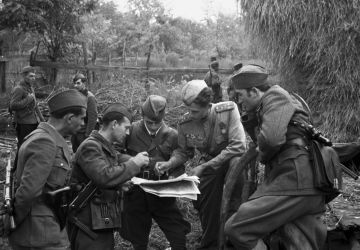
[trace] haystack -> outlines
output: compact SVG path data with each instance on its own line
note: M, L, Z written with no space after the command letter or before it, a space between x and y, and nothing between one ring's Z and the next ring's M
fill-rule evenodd
M301 94L308 102L316 116L317 126L335 141L342 142L356 141L360 135L360 100L359 96L360 84L360 0L333 1L307 0L291 1L265 0L240 0L247 29L253 40L258 53L271 63L274 71L279 73L282 85L287 89L294 90Z

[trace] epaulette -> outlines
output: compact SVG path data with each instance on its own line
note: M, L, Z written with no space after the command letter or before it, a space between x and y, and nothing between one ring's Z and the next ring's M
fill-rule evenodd
M186 123L193 120L190 118L190 114L189 113L185 113L179 121L178 124L182 124Z
M215 111L218 113L225 112L223 111L228 111L234 109L234 103L229 101L228 102L224 102L219 104L215 107Z

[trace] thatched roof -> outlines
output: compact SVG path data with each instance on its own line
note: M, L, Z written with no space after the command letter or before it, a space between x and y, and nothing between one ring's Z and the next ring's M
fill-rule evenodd
M256 43L261 55L273 64L274 70L280 73L286 89L289 83L305 97L314 111L319 115L320 126L329 136L338 141L356 140L360 135L360 100L359 96L360 86L360 0L331 1L307 0L291 1L263 0L242 0L241 3L247 28Z

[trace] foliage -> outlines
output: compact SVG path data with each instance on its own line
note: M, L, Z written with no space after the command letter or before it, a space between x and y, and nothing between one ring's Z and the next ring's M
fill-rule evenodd
M332 138L338 140L353 140L357 138L360 130L359 124L360 120L358 116L360 104L358 96L360 79L360 4L359 0L339 1L285 1L269 0L265 1L257 0L252 1L242 0L241 3L247 27L262 54L273 63L274 69L279 71L285 82L295 82L296 88L302 92L318 115L321 128L325 129Z
M166 62L173 67L177 67L179 64L179 57L176 53L173 52L169 53L166 57Z

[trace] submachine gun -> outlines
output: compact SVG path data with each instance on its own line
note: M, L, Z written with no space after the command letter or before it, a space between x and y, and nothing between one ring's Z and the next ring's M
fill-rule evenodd
M8 150L8 159L5 174L5 181L2 181L4 188L3 196L4 200L0 208L0 224L2 224L0 228L1 229L2 229L0 232L0 236L5 236L9 235L12 231L16 229L16 226L13 214L13 203L14 195L13 174L11 160L11 152L12 151Z

